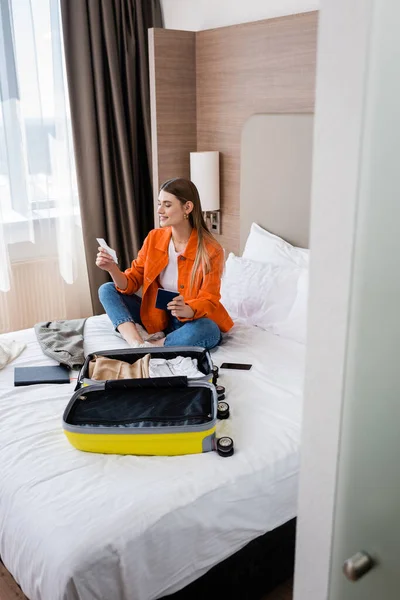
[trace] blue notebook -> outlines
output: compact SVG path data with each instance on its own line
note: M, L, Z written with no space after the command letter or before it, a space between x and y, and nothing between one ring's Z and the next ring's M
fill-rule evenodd
M14 367L14 386L23 386L46 383L53 384L70 383L70 377L68 368L62 365L56 366L48 366L26 367Z

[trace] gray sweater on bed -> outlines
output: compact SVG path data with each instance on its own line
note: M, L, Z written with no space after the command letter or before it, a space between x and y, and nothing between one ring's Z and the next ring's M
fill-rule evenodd
M62 320L47 322L42 322L35 325L34 328L37 338L42 350L46 355L71 368L78 368L83 365L84 361L83 331L86 319L75 319L73 320Z

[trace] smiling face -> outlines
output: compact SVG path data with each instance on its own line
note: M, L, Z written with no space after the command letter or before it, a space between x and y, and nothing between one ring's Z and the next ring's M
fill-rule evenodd
M161 227L170 226L176 226L181 224L186 221L185 214L189 215L193 207L192 203L190 202L183 203L171 193L161 190L158 199L158 207L157 214L158 212Z

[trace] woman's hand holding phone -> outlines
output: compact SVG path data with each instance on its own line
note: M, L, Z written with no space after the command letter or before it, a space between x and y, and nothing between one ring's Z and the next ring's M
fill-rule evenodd
M175 317L192 319L194 315L194 311L189 305L185 304L184 298L180 295L175 297L172 301L168 303L167 308L172 312L170 313Z

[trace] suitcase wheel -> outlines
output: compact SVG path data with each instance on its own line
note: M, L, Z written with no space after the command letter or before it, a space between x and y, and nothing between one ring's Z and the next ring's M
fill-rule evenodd
M223 401L218 401L217 408L217 418L220 419L225 419L229 418L230 414L230 408L228 403Z
M213 381L212 381L214 385L216 385L219 374L219 369L215 364L212 369Z
M233 455L234 451L234 444L232 438L224 436L224 437L219 438L217 441L217 451L220 456L224 457L228 457Z
M221 396L225 396L225 387L221 385L216 385L216 389L218 397L218 399L222 399Z

